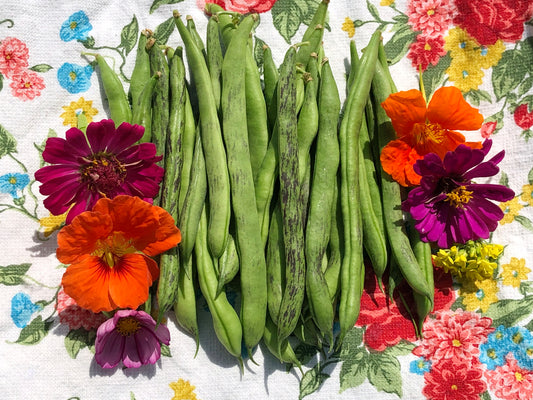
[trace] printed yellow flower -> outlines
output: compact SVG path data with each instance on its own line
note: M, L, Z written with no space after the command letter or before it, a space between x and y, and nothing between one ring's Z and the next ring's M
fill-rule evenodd
M380 2L380 6L388 6L392 5L395 1L396 0L381 0Z
M475 57L467 57L453 58L453 55L452 60L446 72L446 73L455 86L463 92L467 92L471 90L476 90L482 83L484 75L480 65Z
M451 57L456 59L459 58L475 58L476 49L480 49L478 43L463 30L460 28L456 27L449 30L448 34L445 38L445 42L444 49L450 52Z
M170 400L198 400L194 392L195 386L192 386L188 380L186 381L181 378L176 382L172 382L168 385L175 391L174 397Z
M52 233L62 228L65 222L68 211L59 215L55 215L49 214L49 217L44 217L39 220L40 227L43 228L43 233L45 237L49 237Z
M502 283L505 285L514 287L519 288L521 281L528 279L528 273L532 271L525 266L525 259L519 259L515 257L511 257L509 264L502 265L502 271L501 276L503 280Z
M505 49L505 45L500 38L495 44L486 46L481 46L476 50L477 59L479 63L482 68L487 69L491 67L496 65L500 60Z
M72 127L76 127L78 122L77 117L80 113L84 114L86 118L88 123L92 122L93 118L92 117L98 113L98 110L92 107L93 100L86 101L82 96L76 101L71 102L69 106L65 106L61 107L65 110L60 116L63 120L64 126L69 125Z
M523 208L523 204L519 203L519 199L520 198L516 197L506 202L501 202L499 205L505 215L499 222L502 225L513 222L515 217L519 215L519 211Z
M479 309L483 312L487 311L490 305L498 301L497 293L498 289L496 280L492 279L485 279L485 280L468 283L463 285L458 294L463 297L462 302L465 307L466 311L475 311Z
M355 34L355 28L354 21L348 17L346 17L345 20L342 25L342 30L346 32L347 32L349 38L352 38Z
M521 200L527 203L528 205L533 206L533 184L529 184L527 185L523 185L522 189Z

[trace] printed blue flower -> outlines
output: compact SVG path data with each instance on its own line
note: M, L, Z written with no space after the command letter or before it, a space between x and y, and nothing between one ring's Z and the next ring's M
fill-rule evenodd
M88 32L93 29L91 25L87 16L84 11L78 11L70 16L62 25L60 31L60 39L66 42L74 40L85 40L88 36Z
M530 370L533 370L533 334L527 329L523 327L513 327L508 329L509 333L510 345L509 347L518 363L520 367Z
M496 344L504 344L504 343L492 341L491 340L479 345L480 356L479 354L479 359L482 363L486 365L487 369L494 370L496 367L504 365L506 361L506 356L509 352L508 346L499 346Z
M431 366L431 362L423 357L418 358L418 359L411 361L409 369L411 373L414 373L420 375L424 375L425 373L430 371Z
M29 322L31 318L32 314L42 309L40 305L35 304L31 301L29 296L25 293L19 292L12 298L11 303L11 317L15 325L20 328L24 328Z
M14 199L19 198L19 191L22 191L29 183L30 179L27 174L15 173L9 173L4 175L0 176L0 193L6 193L10 194Z
M88 90L91 84L90 79L93 72L93 68L91 65L83 66L69 63L65 63L57 70L57 78L61 86L69 92L73 94L83 92Z

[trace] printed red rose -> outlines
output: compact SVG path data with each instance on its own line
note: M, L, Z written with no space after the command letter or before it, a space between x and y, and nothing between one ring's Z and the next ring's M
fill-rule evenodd
M375 275L369 265L365 279L365 288L361 300L361 307L356 326L366 326L364 341L367 346L377 351L382 351L397 344L402 340L413 341L417 339L413 323L408 311L400 298L402 292L410 310L415 310L413 297L404 295L410 291L402 284L394 291L394 302L390 301L389 297L379 289ZM455 292L451 289L452 283L451 276L440 270L435 270L435 301L434 311L447 310L455 300Z
M480 45L494 45L499 38L506 42L515 42L521 39L524 29L524 22L531 18L532 8L530 5L530 0L456 0L455 2L458 12L453 22L467 31L469 35L476 39Z
M516 124L521 128L525 130L531 128L533 125L533 110L528 111L528 104L525 103L518 106L515 110L513 116Z
M213 0L209 2L219 5L227 11L231 11L238 12L243 14L248 13L263 13L269 11L273 6L277 0ZM204 0L197 0L197 4L200 9L204 9L206 1Z

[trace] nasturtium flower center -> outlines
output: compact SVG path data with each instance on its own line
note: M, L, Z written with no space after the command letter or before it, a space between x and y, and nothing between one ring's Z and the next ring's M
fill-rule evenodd
M469 202L472 197L473 192L466 190L466 186L460 186L450 191L452 192L447 193L445 201L449 202L452 205L457 208L462 207Z
M421 147L425 144L430 142L437 143L442 143L445 138L446 134L445 130L437 123L432 123L428 121L424 123L416 123L413 130L414 135L414 139Z
M81 170L82 182L88 186L90 190L96 192L105 197L111 194L122 185L126 177L126 168L114 155L102 152L92 155L91 159L87 160L86 164L82 165Z
M126 337L130 336L136 333L141 328L141 324L138 320L132 317L125 317L119 319L116 326L117 331L123 336Z
M94 255L101 258L104 263L112 269L124 255L136 252L136 250L132 244L127 240L123 236L120 232L113 232L111 235L104 239L99 239L96 244L96 248L92 255Z

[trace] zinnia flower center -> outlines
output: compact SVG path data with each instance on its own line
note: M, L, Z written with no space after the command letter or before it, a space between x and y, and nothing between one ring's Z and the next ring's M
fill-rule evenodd
M462 207L469 202L472 197L473 192L466 190L466 186L459 186L450 192L446 194L446 199L444 200L448 202L456 208Z
M119 319L116 326L117 331L123 336L127 337L132 335L136 333L141 327L141 326L140 322L136 319L132 317L125 317Z
M415 142L422 146L426 143L430 142L437 143L442 143L445 138L445 130L437 123L432 123L428 121L424 123L416 123L413 130Z
M516 371L515 373L515 377L516 381L518 381L519 382L523 380L523 376L522 375L520 372Z
M128 240L126 240L120 232L113 232L111 235L104 239L99 239L96 244L96 248L92 255L100 257L106 265L112 268L117 264L121 257L127 254L134 253L136 250Z
M452 388L450 389L455 391L458 390L458 386L456 384L452 384L450 388Z
M460 347L461 345L461 341L457 339L453 339L452 341L452 345L455 347Z
M105 197L112 196L116 190L122 185L126 177L126 168L114 155L102 152L100 153L94 154L92 159L88 160L86 164L81 167L82 182L87 184L90 190L94 191Z

